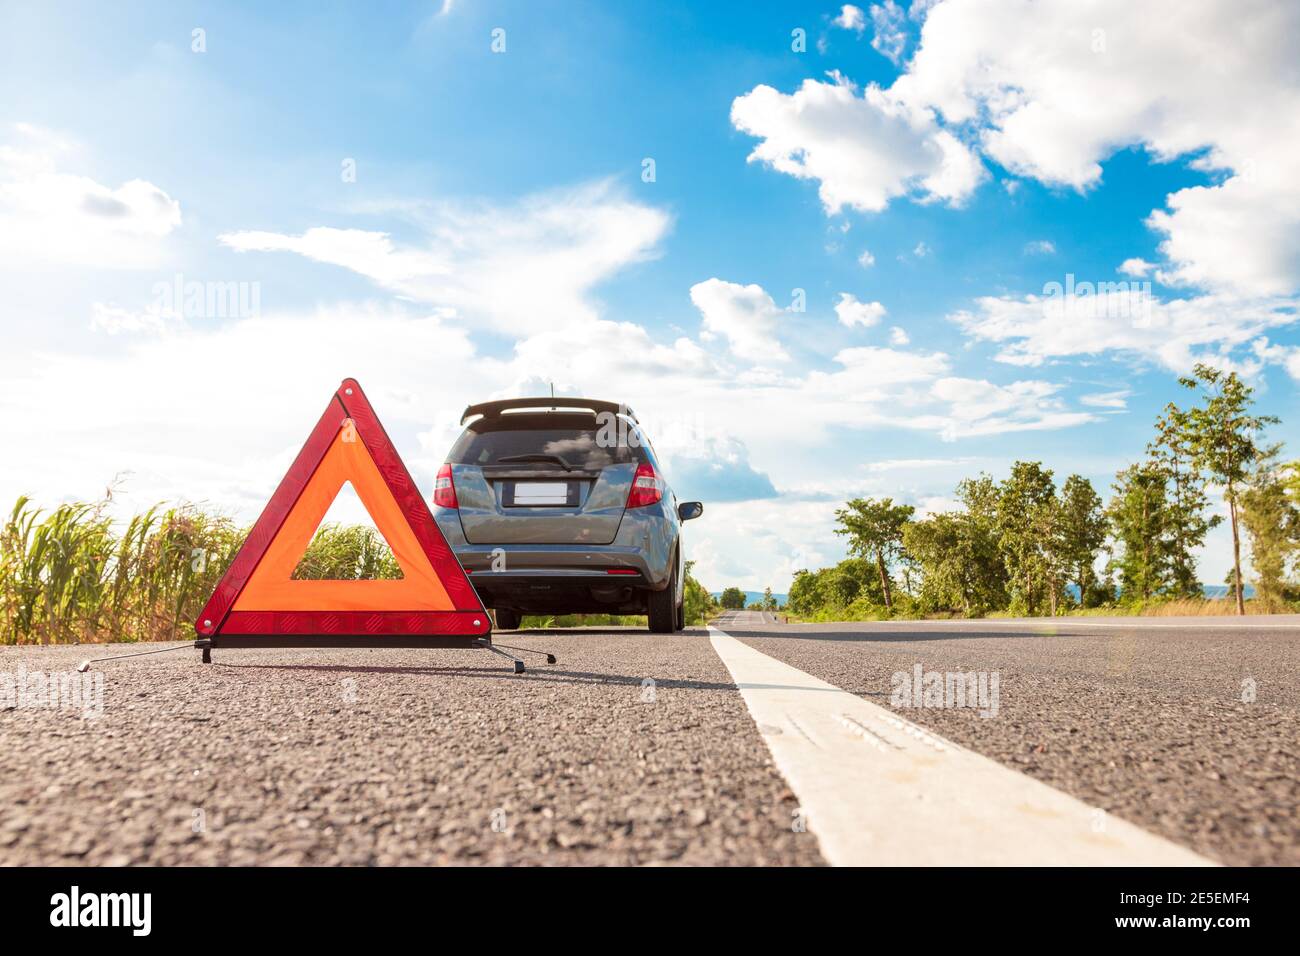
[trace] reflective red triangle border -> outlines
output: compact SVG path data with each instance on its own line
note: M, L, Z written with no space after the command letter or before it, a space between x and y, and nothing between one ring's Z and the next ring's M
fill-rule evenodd
M471 647L491 636L491 620L467 575L439 530L428 507L356 379L344 379L194 624L199 638L210 640L212 646L308 647L313 646ZM454 605L451 611L232 611L233 605L329 449L344 420L349 418Z

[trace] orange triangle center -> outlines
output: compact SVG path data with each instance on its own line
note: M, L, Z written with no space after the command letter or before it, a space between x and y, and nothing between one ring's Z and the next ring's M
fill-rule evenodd
M455 607L378 468L350 421L346 420L235 601L232 611L312 611L335 610L378 611L445 611ZM348 581L291 579L313 536L345 482L350 482L377 528L388 543L403 574L402 579Z

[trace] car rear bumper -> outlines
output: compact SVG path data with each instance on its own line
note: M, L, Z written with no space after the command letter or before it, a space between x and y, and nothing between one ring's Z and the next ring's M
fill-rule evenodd
M526 545L452 545L461 565L476 579L480 577L527 574L565 577L606 576L613 574L634 572L646 581L653 576L642 551L638 548L610 546Z
M642 585L656 591L668 585L676 542L675 527L657 506L627 512L621 521L616 539L610 544L550 543L470 544L465 537L458 512L452 509L435 507L434 516L445 539L477 585L479 574L603 575L612 570L636 571L643 578Z
M553 544L549 543L469 544L464 535L458 514L454 509L434 508L434 515L442 532L486 606L510 608L529 613L645 613L647 593L670 586L676 542L672 524L658 509L648 508L624 515L615 541L610 544Z
M646 594L651 589L645 575L638 570L619 565L615 574L598 568L537 567L512 570L470 570L470 580L486 606L492 608L511 608L526 613L612 613L645 614Z

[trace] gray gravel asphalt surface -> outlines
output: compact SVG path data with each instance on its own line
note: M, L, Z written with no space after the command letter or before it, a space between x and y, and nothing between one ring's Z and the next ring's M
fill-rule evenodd
M84 719L80 711L22 706L0 711L0 864L821 864L816 838L790 826L797 803L776 770L743 702L702 629L671 637L628 631L502 634L503 642L553 650L560 660L515 677L503 659L476 650L220 650L206 668L192 649L94 667L104 680L103 715ZM0 648L0 672L68 672L84 657L139 649L117 647Z
M1209 618L1180 619L933 622L773 625L744 612L726 616L718 625L760 651L883 706L891 706L892 675L920 664L926 672L997 671L1000 683L998 716L982 719L974 709L893 708L901 714L961 744L1207 856L1228 864L1299 865L1300 857L1300 616L1235 621Z
M790 827L798 802L775 769L741 697L701 628L670 637L618 629L501 634L498 641L555 651L560 661L517 676L485 650L216 650L208 668L189 650L94 666L103 681L102 715L87 717L74 708L0 707L0 864L821 864L816 837ZM953 740L1225 864L1300 864L1300 626L1277 629L1206 619L1095 623L1072 621L779 625L769 616L744 612L725 617L720 626L762 652L888 707L896 671L997 671L1000 679L998 716L982 719L974 709L895 709ZM140 649L116 647L0 648L0 677L34 671L68 674L83 657Z

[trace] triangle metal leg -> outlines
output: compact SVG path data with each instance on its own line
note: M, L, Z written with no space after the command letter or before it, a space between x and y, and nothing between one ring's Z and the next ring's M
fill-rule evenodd
M524 662L510 653L500 649L485 639L479 639L474 642L480 646L513 662L513 669L516 674L524 673L526 668Z
M540 655L544 655L548 664L554 664L557 662L556 657L552 653L540 650L501 644L498 643L493 646L521 653L531 653Z

